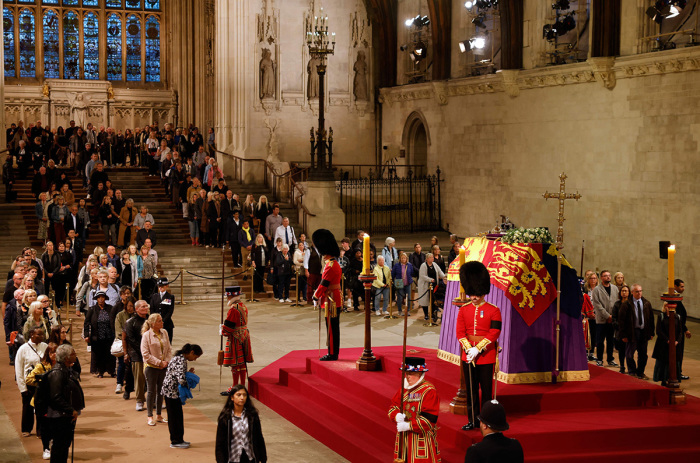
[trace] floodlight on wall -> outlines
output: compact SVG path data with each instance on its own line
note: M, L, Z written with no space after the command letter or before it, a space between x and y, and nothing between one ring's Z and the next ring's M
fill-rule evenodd
M471 10L474 6L481 10L485 10L491 8L495 8L498 6L499 0L467 0L464 5L467 10Z
M543 26L543 38L544 38L549 41L553 41L555 40L557 35L557 31L552 24L547 24Z
M648 17L659 24L661 24L663 20L675 17L679 15L681 10L685 8L687 4L687 0L657 0L653 6L649 7L646 11Z
M484 49L486 45L486 38L482 36L478 36L470 39L459 42L459 47L461 52L464 53L467 51L472 51L476 52Z
M552 4L552 9L555 10L568 10L570 7L570 1L568 0L558 0L553 3Z
M413 18L410 18L405 21L405 25L408 27L414 26L419 30L426 26L430 24L430 20L428 16L421 16L420 14Z
M427 48L426 44L422 41L417 41L419 42L415 43L410 55L411 60L418 64L427 56Z
M473 1L468 1L470 0L466 1L464 5L467 10L471 10L475 5L475 2Z
M480 13L480 14L473 18L471 21L477 28L486 28L484 21L486 19L486 15L484 13Z

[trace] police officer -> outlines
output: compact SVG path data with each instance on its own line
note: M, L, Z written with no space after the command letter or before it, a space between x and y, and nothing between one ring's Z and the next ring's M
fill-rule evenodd
M169 282L167 278L160 278L157 283L158 285L158 292L152 295L150 301L150 306L151 314L156 313L160 314L163 320L163 327L167 332L172 345L173 340L173 333L174 325L172 319L175 302L175 298L173 294L169 293Z
M478 417L480 424L480 429L483 437L482 441L471 446L467 451L465 458L465 463L524 463L524 456L521 444L515 438L508 438L501 433L509 429L509 425L506 420L506 414L503 406L494 399L483 404L480 415Z

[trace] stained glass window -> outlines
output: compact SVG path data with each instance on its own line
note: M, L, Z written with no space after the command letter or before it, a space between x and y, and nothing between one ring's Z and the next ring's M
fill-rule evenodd
M82 2L84 7L91 6L95 6L95 7L99 6L98 4L98 0L83 0L83 2Z
M80 50L79 41L79 20L77 14L73 11L68 11L63 18L64 63L64 79L78 79L80 76L80 71L79 54Z
M63 5L68 6L77 6L78 4L78 0L63 0Z
M3 7L3 21L4 53L4 77L16 77L15 56L14 25L14 16L9 8Z
M19 0L19 3L35 3L35 0Z
M160 82L160 44L159 23L157 17L151 16L146 20L145 39L145 50L146 82Z
M121 20L119 16L113 13L108 16L107 21L107 80L114 81L118 81L122 80L122 43Z
M59 35L59 23L57 13L53 10L46 10L43 17L43 41L44 63L44 78L60 78Z
M160 9L160 1L158 0L145 0L145 8L148 10L156 10Z
M141 7L142 0L125 0L126 6L126 8L131 9L140 9Z
M42 2L43 4L56 5L58 4L58 0L42 0Z
M36 73L35 68L35 23L33 10L25 9L19 13L19 40L20 62L20 77L35 77Z
M83 67L84 79L93 80L99 79L99 25L97 16L94 12L89 12L84 16L83 23Z
M110 8L120 8L122 5L122 0L106 0L106 6Z
M126 27L126 81L141 81L141 23L140 18L135 15L131 15L127 18Z

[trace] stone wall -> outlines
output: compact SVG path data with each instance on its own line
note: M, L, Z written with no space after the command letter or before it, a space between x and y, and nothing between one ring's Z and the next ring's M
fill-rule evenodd
M700 205L700 197L696 181L700 168L698 145L700 129L700 49L690 48L606 60L493 75L383 90L383 143L401 144L405 123L412 113L419 112L427 123L430 143L428 150L429 168L439 164L446 180L443 190L443 225L460 236L471 236L491 228L503 213L519 226L547 226L555 233L557 225L557 202L542 199L544 191L558 191L560 172L568 174L567 191L582 193L580 202L566 201L565 254L576 270L580 269L582 240L586 240L584 267L624 272L628 283L641 283L654 308L660 308L659 294L666 289L666 261L658 258L658 241L669 240L677 245L676 274L687 282L686 305L691 316L700 316L698 291L700 274L695 248L700 242L699 224L693 211Z

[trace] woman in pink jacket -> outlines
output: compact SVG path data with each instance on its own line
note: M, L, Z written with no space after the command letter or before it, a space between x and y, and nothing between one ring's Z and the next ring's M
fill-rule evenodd
M167 332L163 328L163 321L160 314L151 314L143 325L142 330L141 352L143 357L143 361L146 366L145 371L145 375L147 386L147 397L146 397L148 416L148 426L155 426L157 422L167 423L167 420L163 419L161 412L162 408L163 398L161 391L166 372L167 367L172 357L170 341ZM156 421L153 420L153 413L154 401L156 409Z

